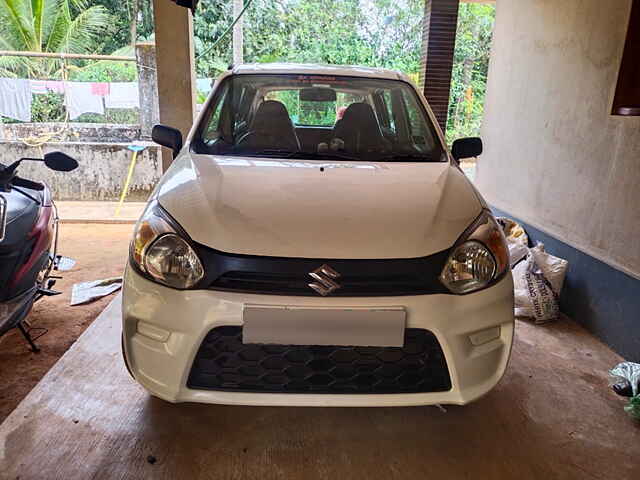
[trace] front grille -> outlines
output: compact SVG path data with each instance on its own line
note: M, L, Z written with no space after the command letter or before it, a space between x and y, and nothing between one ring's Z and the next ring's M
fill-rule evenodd
M363 347L242 344L242 326L223 326L215 328L208 333L198 351L191 370L187 384L189 388L242 392L346 394L414 393L446 391L452 387L444 355L435 335L429 331L421 329L405 329L404 347Z
M283 274L269 274L254 272L228 272L218 278L211 287L220 290L259 293L276 293L286 295L312 295L317 296L316 292L309 287L309 283L314 280L307 275ZM377 296L416 295L425 292L425 282L417 275L358 276L354 275L343 275L337 280L342 287L332 292L331 296Z
M327 265L341 275L336 280L341 287L331 292L331 296L355 297L360 296L388 296L434 294L445 294L449 293L438 279L448 256L448 249L426 257L403 259L318 259L271 257L229 254L216 251L198 244L197 251L205 266L206 275L198 286L225 291L264 294L308 296L320 296L317 292L308 285L315 280L309 274L323 265Z

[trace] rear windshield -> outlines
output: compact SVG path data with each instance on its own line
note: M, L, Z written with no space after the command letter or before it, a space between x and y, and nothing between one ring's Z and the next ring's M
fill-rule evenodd
M412 87L403 81L338 76L292 75L236 75L225 78L215 92L192 143L194 152L208 154L283 158L364 160L369 161L412 161L435 162L446 161L446 156L432 123Z

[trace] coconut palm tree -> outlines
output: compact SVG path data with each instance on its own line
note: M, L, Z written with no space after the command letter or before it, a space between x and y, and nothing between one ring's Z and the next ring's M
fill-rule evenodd
M105 8L101 6L88 6L87 0L0 0L0 49L7 50L66 53L90 53L97 45L101 35L105 35L110 18ZM61 61L56 59L1 56L0 61L0 76L17 76L35 78L50 78L61 66ZM78 12L74 17L73 12Z

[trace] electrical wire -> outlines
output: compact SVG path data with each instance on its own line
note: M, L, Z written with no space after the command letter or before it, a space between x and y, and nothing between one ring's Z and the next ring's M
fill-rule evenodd
M247 0L247 1L242 10L228 28L210 45L207 49L196 56L197 59L207 54L216 47L219 42L224 38L228 35L228 34L234 27L241 18L253 1L254 0Z

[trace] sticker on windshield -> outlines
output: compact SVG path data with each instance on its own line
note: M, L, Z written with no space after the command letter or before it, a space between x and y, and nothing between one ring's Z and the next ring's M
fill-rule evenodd
M7 202L4 197L0 195L0 243L4 240L6 224L7 212Z
M295 78L300 82L309 83L320 83L324 86L328 87L332 85L341 84L347 84L350 79L346 78L338 78L333 76L321 75L299 75Z

